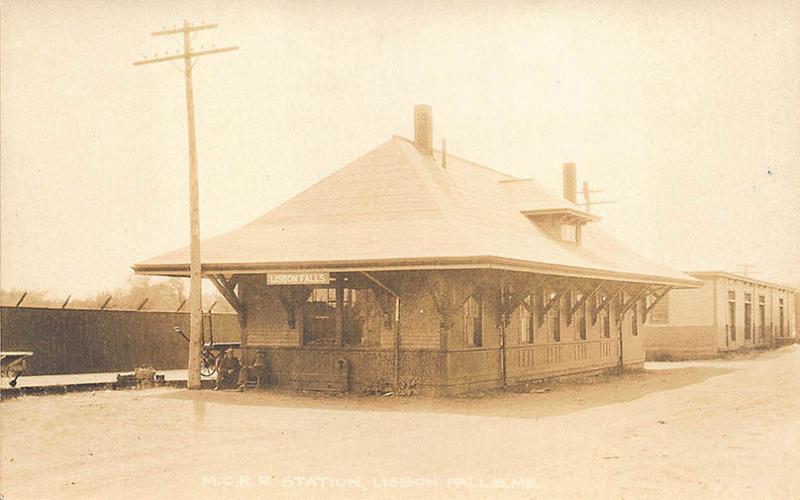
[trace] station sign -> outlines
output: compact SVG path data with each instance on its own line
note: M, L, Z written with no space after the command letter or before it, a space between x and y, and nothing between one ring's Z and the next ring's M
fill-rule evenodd
M330 284L331 280L330 273L326 272L317 272L313 273L268 273L266 276L267 285L325 285Z

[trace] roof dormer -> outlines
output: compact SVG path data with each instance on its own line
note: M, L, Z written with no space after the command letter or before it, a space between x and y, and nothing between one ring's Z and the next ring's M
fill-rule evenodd
M566 208L555 208L551 209L546 209L523 211L522 213L535 223L550 236L555 239L564 242L580 245L582 226L590 222L599 220L599 217L594 216L586 212Z
M552 238L558 241L580 245L582 228L586 224L600 220L600 217L590 213L577 204L577 198L574 163L564 163L564 197L559 197L549 192L533 179L525 179L501 181L506 191L514 201L520 212Z

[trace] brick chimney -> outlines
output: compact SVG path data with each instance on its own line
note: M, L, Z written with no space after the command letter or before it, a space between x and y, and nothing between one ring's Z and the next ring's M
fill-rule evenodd
M576 168L576 163L568 162L563 164L563 197L573 203L577 203L577 191Z
M432 108L428 105L416 105L414 108L414 125L415 129L414 134L414 143L419 152L426 155L433 155L433 127Z

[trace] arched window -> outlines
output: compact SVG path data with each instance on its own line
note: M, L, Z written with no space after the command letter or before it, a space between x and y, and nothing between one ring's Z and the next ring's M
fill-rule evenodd
M470 297L465 303L463 308L464 312L464 325L465 345L468 347L482 347L482 300L481 295L477 294Z
M550 326L551 338L553 342L561 342L561 302L560 295L555 292L551 292L549 296L549 301L556 301L549 310L547 314L549 326Z
M519 340L521 344L530 344L534 342L534 298L530 293L523 300L519 307L519 333L520 335Z
M575 311L575 326L578 339L583 340L587 339L586 305L585 302ZM575 299L576 301L580 301L582 298L582 294L576 294Z
M631 336L638 336L638 304L631 305Z

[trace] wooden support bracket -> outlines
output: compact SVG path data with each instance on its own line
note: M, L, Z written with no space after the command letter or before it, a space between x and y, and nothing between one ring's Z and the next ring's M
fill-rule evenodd
M652 310L669 292L673 288L670 286L664 286L661 290L654 293L652 295L654 298L653 302L645 306L643 320L646 321L649 314Z
M457 288L453 286L453 283L444 279L441 275L434 274L428 281L427 286L428 290L441 319L440 326L443 330L448 330L453 327L455 323L454 316L457 310L461 308L468 299L481 291L481 286L477 285L469 289L469 293L462 293L456 297Z
M659 291L652 294L655 300L646 307L646 311L649 313L669 292L673 288L670 286L665 286Z
M541 289L548 283L548 279L540 279L540 280L519 287L519 291L510 293L506 299L502 312L502 316L507 323L510 319L510 315L515 309L521 305L527 309L531 315L534 315L535 304L526 304L525 298L529 296L534 297L537 295L537 288Z
M241 315L243 312L243 308L238 296L237 296L234 288L226 278L222 275L207 275L208 278L221 294L229 303L236 312Z
M623 301L619 314L620 316L624 316L636 303L650 291L650 287L644 286L639 292L634 295L626 302Z
M297 311L300 304L301 303L306 300L310 292L306 287L299 287L291 286L287 289L282 289L278 291L279 298L287 314L287 323L290 329L296 328L297 320Z
M588 294L584 292L582 298L572 307L570 311L570 315L572 315L587 302L590 300L598 293L602 286L602 283L599 283Z
M398 314L396 310L396 304L399 293L388 286L380 280L370 273L362 272L361 274L367 279L371 287L375 294L375 298L386 318L392 318ZM392 323L392 319L387 324L388 327Z
M589 300L595 296L602 286L602 282L596 285L590 292L583 291L582 296L577 302L569 307L567 319L567 325L571 324L573 318L575 313Z
M287 317L287 324L290 329L294 329L296 326L296 304L292 302L289 298L280 293L279 298L285 310Z
M563 295L567 291L569 291L572 285L576 280L567 280L560 288L555 290L555 297L550 298L545 302L544 300L540 301L540 312L538 320L538 326L540 327L544 324L544 319L546 315L554 305L559 304ZM543 298L547 294L542 294Z
M108 297L103 303L100 308L100 310L104 310L108 305L112 298L112 296L108 296Z
M559 303L562 295L564 291L556 291L556 295L553 297L547 297L547 299L542 305L539 317L539 325L542 326L543 322L545 316L552 308L555 304Z
M606 298L601 301L600 305L596 307L594 311L592 320L593 324L596 324L597 318L600 312L608 308L612 301L618 297L624 290L627 284L623 283L612 293L607 295Z
M15 308L20 306L28 294L27 290L26 292L23 293L20 298L17 302L15 306Z

